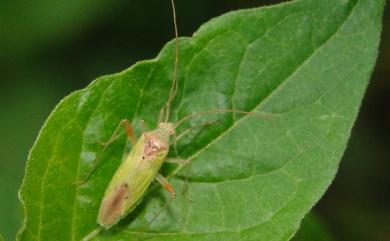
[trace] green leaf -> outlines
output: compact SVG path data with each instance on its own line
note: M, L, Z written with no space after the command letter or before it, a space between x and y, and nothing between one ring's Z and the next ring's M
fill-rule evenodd
M197 129L177 143L180 156L192 160L192 169L185 168L171 180L177 190L182 190L188 172L189 186L186 196L179 195L150 226L145 226L167 202L170 196L160 189L152 189L134 212L112 229L102 233L98 240L218 240L289 240L297 230L301 220L322 195L334 177L355 119L377 55L384 1L348 0L319 1L315 0L299 0L276 6L232 12L212 20L200 28L192 38L181 38L180 43L179 89L170 121L176 121L187 114L208 109L236 109L268 113L272 118L262 118L253 115L215 114L191 120L186 127L218 119L219 123L202 129ZM174 47L172 43L166 46L155 60L141 62L120 73L99 78L86 88L71 94L57 106L46 122L30 154L21 193L25 209L25 226L19 234L19 240L80 240L97 228L96 218L103 192L127 149L125 138L121 138L102 153L98 141L108 139L121 119L126 118L138 125L140 118L145 120L147 129L156 128L159 111L167 99L172 77ZM81 186L70 185L88 174L98 153L102 161L88 182ZM164 166L165 173L175 167ZM177 131L184 131L185 125Z

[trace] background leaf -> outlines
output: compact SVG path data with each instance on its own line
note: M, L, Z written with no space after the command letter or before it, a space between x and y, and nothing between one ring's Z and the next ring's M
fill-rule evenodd
M1 55L20 54L37 50L37 48L44 48L46 44L53 44L54 41L58 43L63 41L73 34L80 34L85 27L93 22L94 17L102 18L109 13L116 10L122 6L124 1L118 1L114 4L104 1L100 1L82 0L74 2L70 1L60 1L38 0L33 3L19 2L5 0L0 2L0 14L1 18L0 27L2 31L2 37L0 40L0 47Z
M195 133L179 143L179 153L193 161L188 194L192 202L180 196L172 204L143 234L137 232L166 203L167 195L159 190L150 193L136 211L113 229L103 234L101 240L136 239L143 237L155 240L235 240L288 240L293 236L302 218L321 196L333 178L346 143L376 57L383 1L351 1L337 0L320 3L316 1L304 0L271 7L233 12L206 23L191 39L181 39L180 93L174 105L173 121L191 112L213 108L233 108L270 113L273 119L260 119L252 116L216 115L191 121L191 125L217 118L223 120L217 125ZM126 149L125 139L120 140L103 153L103 163L85 186L75 187L70 184L86 175L100 149L96 142L108 138L121 118L127 118L136 123L142 118L150 129L155 127L159 109L167 98L171 77L173 49L169 44L155 60L142 62L121 73L100 78L83 90L75 92L63 100L48 119L30 154L21 194L26 213L25 227L19 236L20 240L79 240L96 228L96 214L104 190ZM184 182L185 171L171 180L179 191Z
M335 240L331 234L328 227L326 226L321 218L316 213L310 212L302 221L301 225L298 231L292 240L293 241L310 241L314 240L319 241L333 241Z

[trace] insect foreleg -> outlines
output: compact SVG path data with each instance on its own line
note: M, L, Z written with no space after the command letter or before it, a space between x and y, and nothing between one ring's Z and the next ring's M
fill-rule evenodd
M121 122L125 128L126 133L133 147L136 143L138 138L136 136L134 132L134 129L131 124L127 119L126 119ZM141 127L142 133L144 128L143 120L141 122Z
M166 110L166 106L165 106L161 108L159 115L158 123L160 123L164 122Z
M135 135L134 130L131 124L127 119L122 119L124 120L120 121L109 139L110 140L104 141L106 142L101 141L97 142L103 146L103 150L105 148L122 136L124 133L120 131L122 130L121 126L123 126L125 128L125 132L127 135L132 144L135 144L136 140L137 142L137 138Z

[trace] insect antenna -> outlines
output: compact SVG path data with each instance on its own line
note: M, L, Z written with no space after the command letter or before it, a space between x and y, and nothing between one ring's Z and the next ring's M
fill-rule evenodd
M215 113L236 113L246 115L256 115L261 117L264 118L270 119L273 115L273 114L262 112L247 111L232 109L209 109L211 110L202 111L189 114L185 116L178 121L176 122L174 127L175 129L182 124L187 121L193 118L201 116L208 114Z
M163 107L160 112L160 115L159 122L168 122L172 103L176 95L178 88L178 82L177 78L179 59L179 47L178 30L176 18L176 11L175 2L174 0L170 0L172 9L172 13L174 29L175 39L175 49L174 66L173 70L172 83L169 97L166 103ZM139 235L142 235L149 227L160 215L166 208L168 208L174 199L175 198L171 198L164 206L160 208L160 209L154 217L149 221L145 227L138 232L138 236L136 236L135 240L138 240Z
M177 74L178 70L179 58L179 47L178 30L176 18L176 11L175 4L174 0L171 0L172 12L174 29L175 37L175 53L174 66L172 79L172 83L169 97L166 103L162 109L160 113L160 121L168 122L169 117L170 115L170 111L172 103L176 95L178 88Z

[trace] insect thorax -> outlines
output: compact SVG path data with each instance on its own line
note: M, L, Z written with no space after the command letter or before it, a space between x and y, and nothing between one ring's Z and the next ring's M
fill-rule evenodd
M167 153L169 148L169 135L164 129L160 128L153 131L145 133L144 138L144 153L143 157L146 158L150 157L157 154L165 152Z

